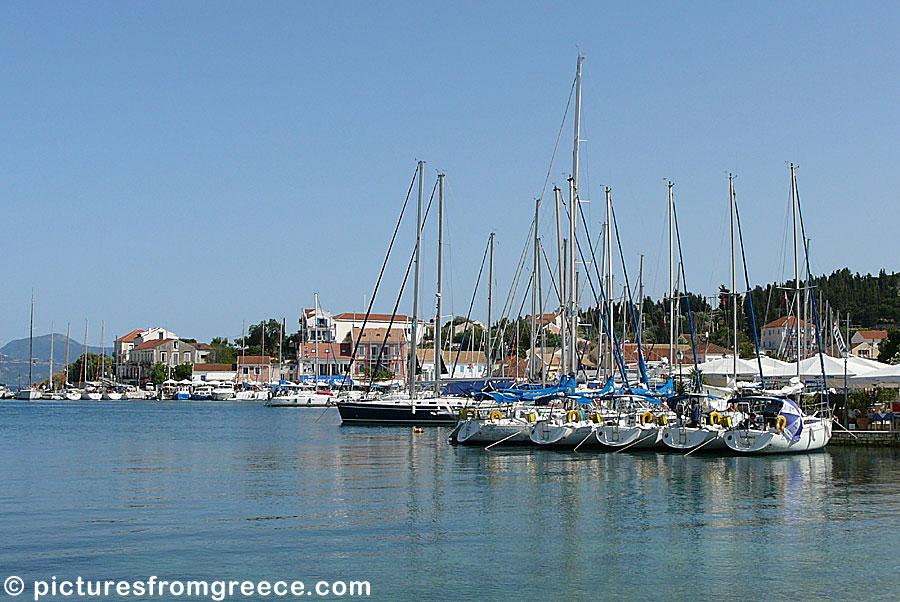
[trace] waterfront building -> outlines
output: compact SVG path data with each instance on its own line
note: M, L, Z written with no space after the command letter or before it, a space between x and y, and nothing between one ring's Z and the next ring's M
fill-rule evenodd
M213 381L234 381L236 376L236 367L234 364L220 363L195 363L193 366L193 375L192 380Z
M786 358L796 359L796 343L797 317L793 315L789 317L783 316L766 324L761 329L759 342L761 350L775 356L780 355ZM807 342L815 340L815 325L801 320L801 334Z
M877 359L880 351L880 345L883 340L887 338L887 331L883 330L857 330L851 338L850 353L854 356L871 359Z
M259 383L272 382L273 372L272 368L273 360L272 356L241 356L237 358L237 381L242 383L247 382L257 382Z

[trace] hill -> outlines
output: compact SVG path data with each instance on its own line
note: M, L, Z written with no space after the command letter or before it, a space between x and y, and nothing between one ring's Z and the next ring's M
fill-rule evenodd
M29 342L28 338L10 341L0 349L0 382L16 387L21 376L23 385L27 380L28 370ZM51 338L53 342L54 370L62 369L65 355L66 336L55 333L33 337L33 352L34 364L32 369L34 381L39 382L49 375L49 367ZM70 364L81 354L83 349L82 344L70 338L68 355ZM88 346L88 353L99 353L99 347ZM111 356L111 347L106 347L106 353Z

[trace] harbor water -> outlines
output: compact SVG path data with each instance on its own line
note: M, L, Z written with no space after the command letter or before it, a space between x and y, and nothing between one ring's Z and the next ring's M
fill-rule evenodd
M449 446L446 428L431 428L418 435L408 428L341 427L335 409L269 409L255 402L7 402L0 402L0 580L15 574L26 581L72 578L137 580L154 575L161 579L369 581L374 600L596 600L895 599L900 587L900 454L893 449L831 448L816 454L772 457L712 457L649 453L566 453L529 449L480 449Z

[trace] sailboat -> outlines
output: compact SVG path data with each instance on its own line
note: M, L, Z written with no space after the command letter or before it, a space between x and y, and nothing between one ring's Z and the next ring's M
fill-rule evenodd
M29 340L28 386L19 390L16 395L16 399L23 400L38 400L42 398L42 393L38 388L34 386L32 370L33 370L33 329L34 307L34 293L32 290L31 305Z
M735 399L733 402L739 410L744 410L749 417L743 424L728 431L724 437L727 447L735 452L743 454L765 454L806 452L824 448L831 438L833 423L832 409L827 400L828 389L815 295L812 295L812 308L814 313L819 356L822 369L822 390L825 400L818 403L811 414L806 413L799 402L803 392L797 394L796 398L761 395ZM802 235L807 281L810 277L809 252L801 215L795 168L791 163L791 197L793 222L795 306L799 315L800 286L799 241ZM798 314L796 368L799 377L801 359L800 322Z

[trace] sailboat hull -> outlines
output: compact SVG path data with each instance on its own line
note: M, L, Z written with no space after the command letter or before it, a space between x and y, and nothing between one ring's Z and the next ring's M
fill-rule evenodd
M382 424L428 426L451 425L457 423L457 415L438 405L425 403L415 406L409 404L393 403L361 402L339 402L337 405L342 423L349 424Z
M42 394L39 390L35 389L23 389L18 391L16 395L16 399L21 400L25 400L30 401L35 400L39 400L42 398Z
M553 424L547 421L538 421L530 432L530 440L535 444L542 447L565 448L573 448L580 445L579 449L594 447L595 448L599 446L593 435L596 425L589 422L585 422Z
M523 420L504 419L495 421L476 419L470 419L460 423L460 429L456 432L456 441L463 445L486 445L503 441L501 445L519 445L531 443L530 434L531 424Z
M723 436L723 429L680 427L667 427L663 429L661 440L666 447L675 451L688 452L697 449L705 452L720 451L727 448Z
M602 425L595 430L596 438L600 445L607 448L616 450L626 448L633 450L651 449L660 445L662 429L654 425L636 426Z
M792 441L783 431L752 429L731 429L724 436L724 441L729 449L739 454L760 454L801 453L823 449L830 439L832 432L832 425L830 419L823 419L808 417L804 417L802 430L798 441Z

